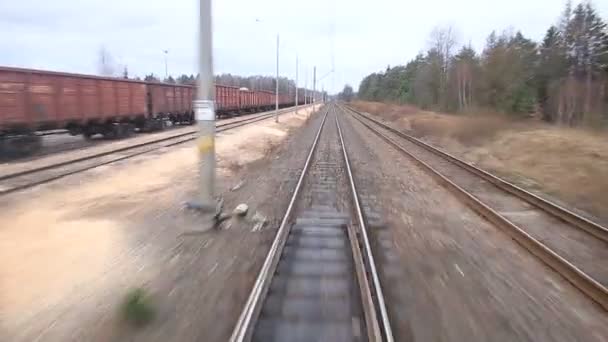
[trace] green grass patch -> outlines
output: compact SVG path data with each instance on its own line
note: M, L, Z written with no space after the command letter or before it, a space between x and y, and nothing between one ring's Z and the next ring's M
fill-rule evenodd
M152 321L156 315L156 311L150 297L143 288L137 288L128 292L122 304L121 311L123 316L126 321L135 326L143 326Z

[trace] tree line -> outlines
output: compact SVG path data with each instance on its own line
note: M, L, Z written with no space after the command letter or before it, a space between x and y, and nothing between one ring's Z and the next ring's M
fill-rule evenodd
M606 22L599 15L591 2L586 1L573 7L572 2L568 1L557 23L548 28L542 42L536 42L524 36L523 32L507 30L500 33L492 32L488 37L482 52L478 53L468 44L457 49L457 35L452 27L436 28L431 34L431 46L425 53L421 53L403 66L389 67L383 72L373 73L365 77L359 86L358 97L365 100L384 101L413 104L423 108L454 112L465 112L480 108L493 110L516 115L540 114L545 121L573 126L583 124L608 124L608 30Z
M276 76L270 76L257 75L249 76L241 76L226 73L215 76L215 84L245 88L252 90L258 90L276 92ZM102 76L115 77L120 74L120 77L127 79L142 80L139 76L129 76L128 66L117 64L109 51L106 47L101 46L98 52L98 73ZM143 80L148 82L161 82L173 84L196 85L198 80L198 75L191 75L183 74L177 77L169 75L163 79L159 76L151 73L143 77ZM279 92L284 93L295 94L295 81L285 77L279 77L278 81L279 85ZM317 92L317 98L320 98L322 92ZM299 92L304 93L303 87Z
M275 76L264 76L260 75L248 76L239 76L226 73L215 76L215 84L245 88L252 90L268 91L274 93L276 90L276 80ZM145 76L143 80L149 82L161 82L173 84L196 85L198 80L198 73L196 76L183 74L175 78L171 75L163 79L153 73ZM286 93L295 95L295 81L285 77L279 77L279 93ZM317 91L317 98L328 94ZM304 88L299 88L302 97L304 93ZM128 74L125 68L124 78L128 78ZM313 92L309 88L308 92ZM136 77L135 79L140 79Z
M346 84L341 92L337 94L338 99L342 100L343 101L349 102L353 99L354 95L354 91L352 87L348 84Z

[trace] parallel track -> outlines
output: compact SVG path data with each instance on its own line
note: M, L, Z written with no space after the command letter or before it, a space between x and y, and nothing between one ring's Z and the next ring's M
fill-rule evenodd
M230 338L230 342L253 341L394 341L368 237L365 221L360 206L357 193L334 105L328 105L303 167L297 184L267 256ZM335 116L335 127L326 126L327 118Z
M0 196L50 182L68 176L127 159L158 150L164 148L186 143L195 140L198 133L198 130L191 129L186 132L182 132L174 135L140 143L138 143L104 152L91 154L86 156L52 164L40 167L0 176ZM242 119L216 125L216 131L221 132L268 119L274 116L274 111L260 114ZM290 107L279 111L279 115L295 110Z
M604 309L608 311L608 266L605 261L608 260L608 229L552 202L531 193L434 147L354 109L346 107L358 121L398 150L412 159L462 199L477 212L509 234L513 239L556 271Z

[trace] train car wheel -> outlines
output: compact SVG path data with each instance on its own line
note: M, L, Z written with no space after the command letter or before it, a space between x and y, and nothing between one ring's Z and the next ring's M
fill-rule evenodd
M135 133L135 125L133 124L126 124L127 126L127 137L130 137L134 135Z
M28 135L14 136L0 138L0 159L4 159L17 158L21 157L28 156L38 151L42 148L42 138L34 134L26 134Z
M86 130L82 132L84 139L88 141L92 140L92 138L94 134L94 133L87 130Z
M103 133L104 138L110 140L120 138L121 136L122 129L120 124L107 124Z

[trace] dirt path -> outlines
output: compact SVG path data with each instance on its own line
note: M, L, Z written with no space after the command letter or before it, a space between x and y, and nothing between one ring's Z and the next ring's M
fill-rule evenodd
M343 120L346 143L349 147L355 175L364 205L372 212L374 249L380 263L381 277L397 341L605 341L608 334L608 316L576 289L514 242L498 228L485 221L419 168L353 119Z
M303 161L317 118L308 121L308 115L282 115L280 124L267 120L233 130L219 136L216 145L218 156L218 193L223 194L227 211L243 201L250 205L250 213L245 220L227 222L224 230L195 235L183 234L201 225L198 216L183 210L183 203L195 196L197 167L195 148L188 146L166 150L100 168L0 199L0 302L0 317L2 341L106 341L139 340L144 341L193 340L220 341L226 340L273 234L274 223L281 215L286 205L283 201L297 180L294 167ZM158 309L156 321L140 331L124 326L118 314L118 307L127 290L139 286L147 288L151 293ZM306 129L295 129L303 125Z

